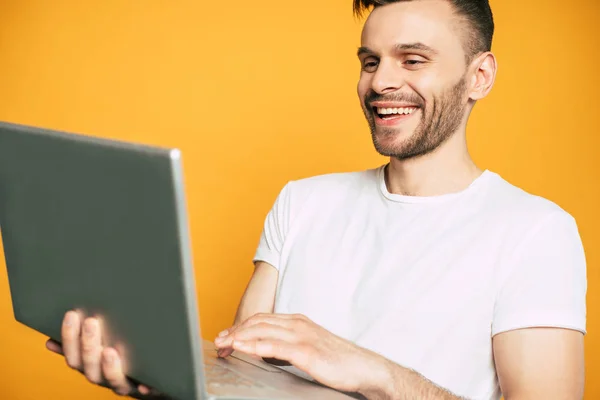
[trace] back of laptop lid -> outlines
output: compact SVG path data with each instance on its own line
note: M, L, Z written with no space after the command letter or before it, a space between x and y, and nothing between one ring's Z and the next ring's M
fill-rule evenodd
M22 323L58 341L65 311L79 308L86 316L99 315L106 335L105 345L116 347L129 362L125 367L127 375L179 399L200 399L203 392L201 348L182 179L180 156L177 150L155 148L4 123L0 123L0 224L15 318Z

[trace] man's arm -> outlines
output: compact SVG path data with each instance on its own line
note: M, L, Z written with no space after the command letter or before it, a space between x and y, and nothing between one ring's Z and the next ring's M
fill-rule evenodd
M234 330L238 325L252 316L259 313L269 313L273 312L278 276L278 270L266 262L258 261L255 265L255 269L251 278L240 301L236 314L233 326L226 331ZM230 348L220 349L218 353L219 357L227 357L234 351Z
M235 316L234 325L239 324L253 315L259 313L270 313L273 311L278 277L278 271L272 266L266 262L258 261L255 266L255 270L248 284L242 297Z
M230 347L251 355L288 361L293 365L312 376L319 382L342 391L362 393L368 400L410 400L414 399L431 400L457 400L461 398L438 386L416 372L396 364L380 355L358 346L329 332L302 315L258 314L245 321L232 333L216 340L217 347ZM495 336L493 342L496 366L502 390L506 400L522 400L550 398L555 399L581 399L583 392L583 335L577 331L553 328L533 328L504 332Z
M553 328L529 328L510 331L496 335L493 339L494 357L499 381L505 400L563 399L568 400L582 399L584 387L584 353L583 334L573 330ZM418 374L397 365L387 362L389 384L385 386L386 374L380 376L384 379L378 384L374 384L370 392L363 393L369 398L400 399L437 399L450 400L459 398L436 386ZM383 388L382 393L377 393L377 386Z
M374 375L371 384L366 384L359 392L369 400L410 400L414 399L427 400L466 400L435 384L418 373L382 358L380 364L383 368L380 374Z
M390 361L382 358L381 365L383 368L382 373L373 379L372 383L364 386L359 392L369 400L410 400L414 399L427 400L466 400L435 384L420 374L414 371L401 366Z
M217 338L215 342L218 348L232 348L250 355L270 359L272 358L288 362L323 384L344 392L356 392L371 400L411 400L415 399L428 400L456 400L460 398L437 386L417 373L398 365L378 354L360 347L349 341L333 334L304 316L296 314L257 314L241 323L235 330L224 336Z
M510 331L496 335L493 340L494 354L497 372L504 397L508 400L541 399L582 399L584 388L584 345L583 334L574 330L551 328L530 328Z

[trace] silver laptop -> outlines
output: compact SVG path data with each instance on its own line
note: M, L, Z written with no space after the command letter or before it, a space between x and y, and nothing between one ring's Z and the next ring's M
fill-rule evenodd
M175 399L186 400L211 399L335 399L361 398L357 395L341 393L302 378L283 369L238 353L226 359L218 359L213 343L201 339L187 217L180 151L48 130L0 122L0 224L14 312L17 321L59 342L61 323L66 310L78 309L88 316L100 316L106 335L106 345L117 348L128 362L125 367L128 377L157 389Z

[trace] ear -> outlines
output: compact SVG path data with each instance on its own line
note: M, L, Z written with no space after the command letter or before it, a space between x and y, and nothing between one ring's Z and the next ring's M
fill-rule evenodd
M493 87L497 71L497 62L495 56L490 52L485 52L477 57L472 61L471 66L473 73L471 79L471 84L469 94L469 98L476 101L486 97Z

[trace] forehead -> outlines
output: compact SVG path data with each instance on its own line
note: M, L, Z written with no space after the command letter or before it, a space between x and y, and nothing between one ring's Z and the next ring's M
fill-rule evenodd
M454 54L458 51L461 56L464 54L459 30L460 20L455 14L450 2L445 0L415 0L413 1L400 1L375 8L369 16L364 26L361 38L361 45L378 52L385 52L390 50L398 44L417 43L425 44L440 53Z

